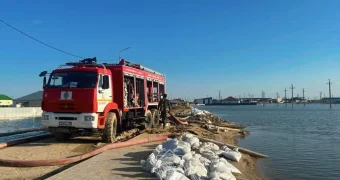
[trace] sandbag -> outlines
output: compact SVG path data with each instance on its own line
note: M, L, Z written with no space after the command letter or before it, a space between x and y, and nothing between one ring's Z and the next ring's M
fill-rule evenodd
M168 174L167 176L167 172L172 171L177 172L181 174L184 174L184 170L183 169L179 167L169 166L162 166L160 167L154 172L157 176L159 180L163 180L167 178Z
M198 150L201 143L202 142L196 142L192 144L191 147L192 150Z
M211 162L212 161L204 157L200 157L199 159L202 164L208 169L209 169Z
M193 153L192 152L188 152L190 153L186 153L183 157L182 155L182 160L187 161L188 161L193 157Z
M190 174L190 179L193 180L208 180L210 179L206 176L201 176L196 173L191 175Z
M166 175L165 180L189 180L189 178L188 178L184 175L183 174L178 172L179 171L171 170L169 171L167 171Z
M221 173L217 172L211 172L209 176L209 179L212 180L236 180L235 176L230 172Z
M189 137L191 138L186 138L184 141L190 144L191 146L196 143L199 143L199 139L196 137Z
M234 148L234 150L229 149L227 146L224 146L223 148L224 152L222 152L222 156L228 159L239 162L242 156L240 152L238 152L238 148Z
M152 170L155 165L156 167L156 160L157 162L156 157L152 152L152 155L151 153L145 162L145 160L141 160L141 164L143 169L147 171L151 171Z
M226 166L226 164L217 160L217 161L212 162L210 166L210 172L217 172L221 173L230 172L232 171Z
M192 135L194 134L186 133L182 136L182 140L187 142L187 139L195 137Z
M204 142L200 145L199 149L200 147L200 150L207 150L216 151L220 150L219 146L213 143L209 142Z
M213 151L209 150L205 150L201 152L200 152L202 157L204 157L210 160L211 161L215 159L219 159L219 156L214 153Z
M177 148L172 151L177 155L182 156L190 152L191 152L191 145L189 143L182 141L178 141Z
M152 153L155 154L156 158L162 151L163 153L163 148L161 144L159 145L154 149Z
M162 148L168 150L172 150L176 149L178 144L178 140L176 139L174 139L168 138L167 141L166 141L162 144Z
M230 169L232 173L243 174L238 170L240 169L238 169L233 165L226 160L227 159L221 158L220 157L219 161L225 163L226 166Z
M221 156L224 151L222 150L216 150L218 151L213 151L216 155Z
M206 177L208 173L208 171L205 167L199 160L200 159L193 158L188 161L185 161L184 165L185 175L189 177L191 176L189 175L196 174L200 176L204 176Z
M167 152L169 153L164 154L160 156L158 156L158 161L161 161L161 165L164 166L164 165L169 166L178 166L180 164L181 158L175 154L171 153Z

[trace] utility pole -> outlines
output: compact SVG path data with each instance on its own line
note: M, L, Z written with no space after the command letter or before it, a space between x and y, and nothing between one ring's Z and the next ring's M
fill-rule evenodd
M276 94L277 98L276 103L277 101L277 105L278 107L278 102L279 96L278 91Z
M327 83L329 86L329 100L330 108L332 108L331 97L331 84L333 83L330 82L330 78L328 83Z
M286 91L287 93L286 87L284 91L285 91L285 104L287 108L287 98Z
M293 109L293 95L294 97L293 93L293 89L295 89L295 87L293 85L292 83L290 88L292 91L291 104Z
M262 103L264 107L264 103L265 93L262 89Z
M219 89L219 99L218 99L220 102L221 98L221 93Z
M319 101L320 99L320 104L322 104L322 92L320 92L320 98Z
M305 96L304 95L305 91L303 87L302 93L303 91L303 95L304 107L305 105Z

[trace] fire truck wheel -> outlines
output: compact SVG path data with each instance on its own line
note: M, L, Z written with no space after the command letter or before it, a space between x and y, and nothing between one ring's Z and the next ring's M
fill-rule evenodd
M115 140L117 129L117 118L115 113L113 112L109 112L106 121L104 131L102 137L103 141L107 143L111 143L115 142Z
M70 139L71 134L68 133L56 132L54 133L54 137L55 137L57 141L65 141L69 139Z
M146 117L146 123L145 124L146 128L153 128L154 124L154 120L152 114L153 113L149 110L147 110Z
M153 115L154 123L157 127L159 125L160 117L159 111L158 110L154 110Z

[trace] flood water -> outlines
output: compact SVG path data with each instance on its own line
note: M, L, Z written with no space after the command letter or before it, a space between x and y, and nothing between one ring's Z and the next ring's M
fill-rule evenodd
M28 118L12 120L0 120L0 134L3 133L13 132L25 129L32 128L36 128L41 127L41 119L40 117L38 118Z
M340 105L333 105L333 109L329 109L329 105L298 105L294 105L294 110L289 103L287 108L284 104L272 104L263 106L259 105L249 106L198 106L197 109L207 110L227 120L246 125L250 135L243 139L239 139L239 145L270 156L270 158L260 160L259 165L265 179L301 179L318 180L323 179L336 180L340 180Z

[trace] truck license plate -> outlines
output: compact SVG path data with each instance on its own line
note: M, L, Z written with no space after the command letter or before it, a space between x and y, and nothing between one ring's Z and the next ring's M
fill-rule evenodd
M60 121L59 124L59 126L72 126L72 122L64 122Z

